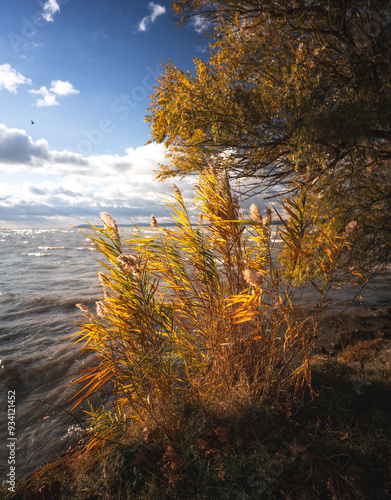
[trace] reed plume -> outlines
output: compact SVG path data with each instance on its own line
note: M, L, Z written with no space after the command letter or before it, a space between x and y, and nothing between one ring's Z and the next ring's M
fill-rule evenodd
M146 237L136 226L132 236L123 244L116 231L117 223L107 214L100 214L106 226L102 229L93 226L89 237L104 257L99 278L104 290L104 298L96 303L96 315L89 314L76 336L84 350L93 350L98 357L98 363L81 374L77 381L84 383L84 391L78 394L77 403L97 392L105 390L114 396L111 409L103 408L91 412L93 432L103 435L104 422L112 421L114 414L120 428L130 418L138 422L152 419L163 428L179 399L196 397L221 402L239 387L245 388L248 397L266 399L276 397L294 380L309 381L308 359L311 349L313 323L302 324L296 320L294 307L284 296L286 289L281 289L281 276L273 262L271 250L271 231L269 226L254 223L263 221L259 208L252 204L249 219L242 220L238 199L232 192L226 172L218 176L217 169L210 167L199 177L193 206L202 218L203 226L193 223L180 191L175 185L172 199L166 200L166 209L175 224ZM158 228L156 218L151 215L151 226ZM247 226L252 228L252 234L247 233Z
M263 218L261 214L260 209L254 204L253 203L250 207L250 217L254 220L261 223L263 222Z

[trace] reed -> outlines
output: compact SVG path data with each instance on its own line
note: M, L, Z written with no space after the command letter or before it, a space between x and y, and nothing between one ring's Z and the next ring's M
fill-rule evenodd
M219 173L211 167L199 177L192 209L198 213L197 224L193 223L180 191L174 184L172 199L166 200L166 209L174 225L162 228L154 216L151 221L156 233L147 237L136 225L130 238L122 243L115 221L107 214L101 214L103 229L92 225L89 237L101 254L99 280L102 287L102 299L97 302L95 313L82 307L85 321L75 336L83 351L94 351L97 363L81 373L75 383L83 383L83 390L77 394L75 405L98 392L106 392L110 397L106 405L90 411L92 437L88 446L92 447L103 438L113 437L130 419L136 424L150 422L169 435L169 422L180 401L190 400L227 409L234 399L262 402L276 400L283 394L297 391L306 383L310 386L309 362L316 323L313 317L301 319L291 301L291 290L273 260L272 210L264 218L256 206L252 206L248 217L243 218L238 197L233 194L227 172ZM290 258L293 266L300 256L292 245Z

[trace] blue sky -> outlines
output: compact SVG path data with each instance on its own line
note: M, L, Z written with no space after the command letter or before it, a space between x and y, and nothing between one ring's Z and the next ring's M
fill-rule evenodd
M170 60L183 70L194 70L193 57L206 58L207 44L190 25L179 30L168 0L14 0L3 3L0 25L0 227L19 227L79 224L86 220L94 222L100 211L108 212L121 223L146 221L152 212L159 216L161 201L170 190L168 185L152 181L158 163L164 161L164 147L155 144L145 145L150 138L148 127L144 120L155 79L161 72L160 63ZM190 193L191 179L182 183L185 193Z

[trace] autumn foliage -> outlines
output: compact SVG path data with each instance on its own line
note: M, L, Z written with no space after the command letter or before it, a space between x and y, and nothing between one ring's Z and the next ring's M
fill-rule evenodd
M202 225L193 222L179 190L174 186L173 199L167 201L167 211L174 222L173 226L161 226L146 234L135 226L132 238L122 243L115 221L107 214L101 214L104 228L92 227L91 239L102 254L100 278L103 299L97 303L95 313L83 307L86 321L76 336L83 350L92 350L97 356L97 364L85 370L76 382L83 382L84 392L78 396L80 401L99 391L105 391L113 397L106 406L91 411L93 422L91 428L101 437L128 422L152 422L168 435L167 416L174 414L177 403L186 399L223 406L234 398L250 401L271 401L290 391L294 394L305 382L310 384L309 361L315 325L315 318L300 319L292 302L292 291L283 279L283 270L274 263L272 254L273 238L271 210L263 219L254 205L248 217L240 218L239 198L232 194L227 173L218 174L211 168L199 177L194 207L202 217Z
M391 13L388 3L378 0L368 2L360 0L318 2L314 1L240 0L176 0L173 5L182 25L197 20L210 40L210 60L196 59L194 71L183 71L170 62L166 65L153 94L147 120L151 128L153 140L166 144L169 160L158 171L158 179L201 171L211 158L222 164L229 158L232 177L246 178L253 191L275 187L297 202L299 184L307 184L307 233L322 231L327 237L342 236L347 225L356 221L356 230L351 236L351 251L344 261L346 270L352 265L367 273L386 265L390 255L391 171L390 167L391 115L391 40L390 33ZM315 262L307 268L311 277L316 266Z

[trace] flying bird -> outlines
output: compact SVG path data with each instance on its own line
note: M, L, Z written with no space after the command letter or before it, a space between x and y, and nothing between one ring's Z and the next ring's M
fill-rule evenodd
M31 120L31 124L35 124L34 121Z

